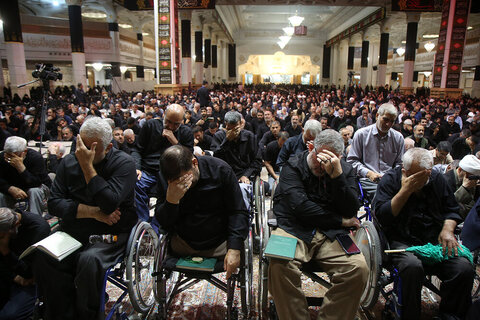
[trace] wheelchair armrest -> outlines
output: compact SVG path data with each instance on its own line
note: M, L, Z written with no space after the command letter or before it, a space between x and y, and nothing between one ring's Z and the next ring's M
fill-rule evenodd
M267 216L267 222L268 226L272 228L272 229L276 229L278 226L277 219L272 209L271 209L267 211L268 218Z

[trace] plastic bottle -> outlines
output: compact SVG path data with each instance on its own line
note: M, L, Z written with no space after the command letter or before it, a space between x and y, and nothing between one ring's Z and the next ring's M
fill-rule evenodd
M116 242L117 242L117 237L116 235L106 234L104 235L91 235L89 238L89 243L91 244L98 243L103 242L101 243L106 243L110 244Z

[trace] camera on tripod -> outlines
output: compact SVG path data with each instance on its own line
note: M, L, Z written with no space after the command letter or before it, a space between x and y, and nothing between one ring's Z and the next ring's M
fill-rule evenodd
M36 70L32 72L32 76L41 80L51 80L53 81L62 80L63 76L60 72L60 68L53 67L53 65L51 64L36 64Z

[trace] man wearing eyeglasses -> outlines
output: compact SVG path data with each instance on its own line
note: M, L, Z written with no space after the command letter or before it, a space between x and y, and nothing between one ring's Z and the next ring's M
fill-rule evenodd
M164 119L156 118L147 121L142 127L137 140L137 144L141 159L140 164L140 168L137 168L137 181L135 189L135 202L139 219L146 221L150 221L149 208L149 193L151 189L158 181L157 175L159 170L159 165L160 157L167 148L174 145L182 145L193 151L194 139L192 130L187 126L183 124L184 114L184 108L177 104L171 104L166 108ZM151 222L155 229L157 225L156 222Z

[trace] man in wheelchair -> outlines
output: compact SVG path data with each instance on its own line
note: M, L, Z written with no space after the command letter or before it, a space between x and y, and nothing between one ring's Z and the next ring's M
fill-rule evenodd
M109 124L100 117L87 117L78 134L75 155L67 155L59 166L48 203L48 208L50 213L61 218L61 229L83 243L82 247L60 262L46 254L38 254L34 266L34 274L40 289L40 293L44 298L46 319L103 319L104 315L99 313L103 285L106 270L117 262L124 253L130 232L137 220L134 204L134 188L136 180L135 162L129 155L112 147L112 130ZM89 235L105 235L103 234L117 235L117 242L89 244Z
M454 235L454 230L458 223L462 221L453 193L448 187L445 179L439 171L433 169L433 158L430 152L422 148L411 148L403 155L403 167L397 167L387 172L382 178L379 183L374 203L374 210L380 224L387 238L391 249L401 249L415 245L423 245L427 243L440 243L445 251L450 255L457 255L458 243ZM440 319L463 319L471 303L471 295L474 273L473 267L465 257L454 257L443 262L430 265L423 264L419 258L410 252L391 254L391 262L400 274L400 297L402 306L401 311L402 319L419 319L421 312L421 290L426 274L436 274L442 281L440 292L441 296L440 311Z
M240 264L241 251L248 232L248 214L236 176L230 166L222 160L212 157L200 156L196 157L185 147L177 145L169 148L164 152L160 160L161 172L168 185L159 187L157 204L155 216L162 228L171 234L170 250L172 254L179 256L224 257L224 268L227 274L227 280L236 270Z
M278 186L275 191L273 209L277 218L278 228L271 233L283 236L298 238L294 260L289 261L271 258L269 263L268 286L274 300L279 319L310 319L306 298L302 290L301 273L302 264L313 261L323 271L331 275L331 287L326 293L319 314L319 319L354 319L368 276L368 268L362 254L348 255L336 239L337 235L349 234L344 227L359 227L359 222L356 217L358 207L357 186L352 166L340 158L344 148L343 140L339 132L329 129L318 134L309 150L291 158L283 168Z

